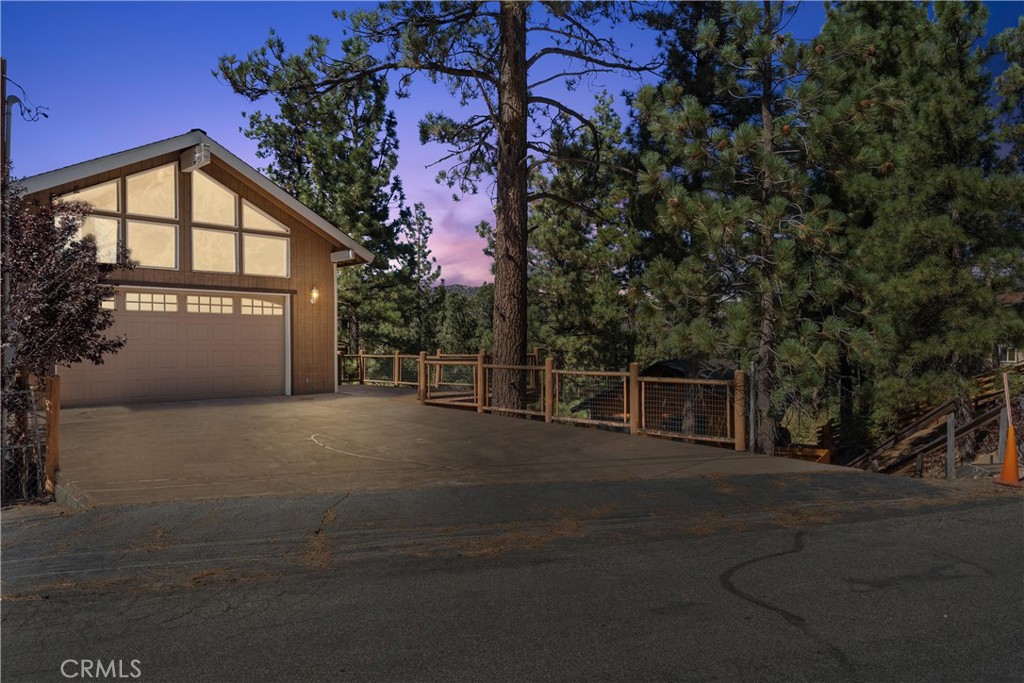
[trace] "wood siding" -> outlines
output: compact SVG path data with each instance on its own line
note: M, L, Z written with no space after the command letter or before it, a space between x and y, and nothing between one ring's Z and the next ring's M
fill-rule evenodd
M202 170L227 188L288 227L290 231L290 274L288 278L197 272L191 270L191 173L178 172L178 269L170 270L137 267L134 271L119 271L112 276L111 283L159 287L283 293L289 295L292 314L291 341L292 371L292 394L303 394L333 392L336 386L334 311L335 266L330 261L330 252L342 248L341 244L327 238L307 221L294 213L273 197L247 182L229 166L215 157ZM53 197L177 161L179 153L175 152L56 187L36 194L35 198L43 203ZM315 286L320 291L320 301L314 305L310 301L310 291ZM123 179L121 189L121 209L123 214L125 201ZM237 249L243 249L240 237ZM124 224L122 220L121 233L123 238Z

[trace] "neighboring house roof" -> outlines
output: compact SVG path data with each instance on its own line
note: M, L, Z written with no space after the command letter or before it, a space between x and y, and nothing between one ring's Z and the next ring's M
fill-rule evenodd
M693 359L664 359L656 362L640 371L640 376L653 377L732 380L736 369L736 364L720 359L698 361Z
M1003 305L1012 306L1024 303L1024 291L1017 292L1010 292L997 295L996 300Z
M217 157L252 183L262 189L313 225L324 237L352 251L357 260L367 263L373 260L372 253L347 234L286 192L282 188L240 159L199 129L194 129L185 134L22 179L19 183L27 193L34 193L126 166L168 153L183 150L201 143L209 145L211 154Z

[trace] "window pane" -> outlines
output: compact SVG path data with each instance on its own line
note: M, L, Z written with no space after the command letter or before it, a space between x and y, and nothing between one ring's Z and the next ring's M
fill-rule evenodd
M115 263L117 255L118 231L119 221L116 219L92 215L86 215L78 232L79 239L87 235L93 235L96 241L97 249L97 261L103 263Z
M128 213L142 215L171 218L177 217L175 184L177 165L173 163L127 177L126 185L127 201L126 209Z
M283 238L245 234L243 238L244 246L244 274L288 277L288 239Z
M94 210L115 212L119 211L119 180L114 180L89 187L77 191L60 196L61 201L76 201L89 203Z
M266 300L246 298L241 298L241 315L283 316L283 304Z
M205 296L190 296L187 296L187 311L191 313L208 313L233 314L233 299L229 297Z
M237 225L236 218L236 195L199 170L192 172L192 189L193 221L220 225L233 226Z
M130 251L130 259L137 261L139 266L148 267L173 269L177 267L177 226L170 225L150 223L128 220L126 228L127 246Z
M288 233L289 231L285 226L248 202L243 200L242 212L243 226L246 229L253 229L273 232Z
M194 228L192 232L192 269L198 271L222 272L231 273L237 272L237 238L235 233L217 230Z
M126 296L125 310L130 311L171 312L178 312L177 295L171 294L157 294L145 292L127 292Z

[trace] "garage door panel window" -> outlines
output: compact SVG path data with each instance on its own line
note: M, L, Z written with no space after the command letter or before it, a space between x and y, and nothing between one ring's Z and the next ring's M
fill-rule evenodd
M81 239L87 235L93 236L96 242L97 254L97 261L103 263L115 263L117 259L117 252L119 225L119 219L94 215L88 215L83 218L82 224L79 229L77 237Z
M259 299L241 298L241 315L274 316L283 316L283 304Z
M243 237L243 253L244 273L248 275L255 275L279 277L289 277L289 240L285 238L247 234Z
M129 214L173 219L177 217L177 194L176 189L177 163L172 163L129 176L126 180L126 210Z
M232 314L234 311L234 302L232 298L228 297L205 296L199 295L189 295L187 298L187 312L195 313Z
M116 213L120 211L120 201L119 180L114 180L87 187L77 191L60 196L59 200L67 202L83 202L89 204L91 209Z
M200 228L192 228L192 270L199 271L225 273L236 273L238 269L237 248L237 234L232 232Z
M205 223L232 227L237 226L237 217L236 213L237 195L201 171L192 172L192 218L194 222Z
M174 294L167 294L144 292L127 292L125 295L125 311L132 311L163 312L177 312L178 308L178 297Z
M166 269L177 269L177 226L175 225L128 220L126 227L126 245L129 250L129 257L143 267Z

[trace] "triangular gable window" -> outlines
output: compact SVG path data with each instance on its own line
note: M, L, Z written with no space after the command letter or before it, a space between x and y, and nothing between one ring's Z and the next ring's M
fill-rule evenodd
M243 200L242 215L243 228L247 230L256 230L269 232L282 233L286 234L290 232L288 228L281 223L253 205L246 200Z
M236 195L215 180L200 171L196 170L192 174L192 194L193 222L227 226L237 226L236 205Z
M84 202L89 204L93 210L119 212L119 180L115 179L107 182L91 186L59 197L60 201L71 202Z

